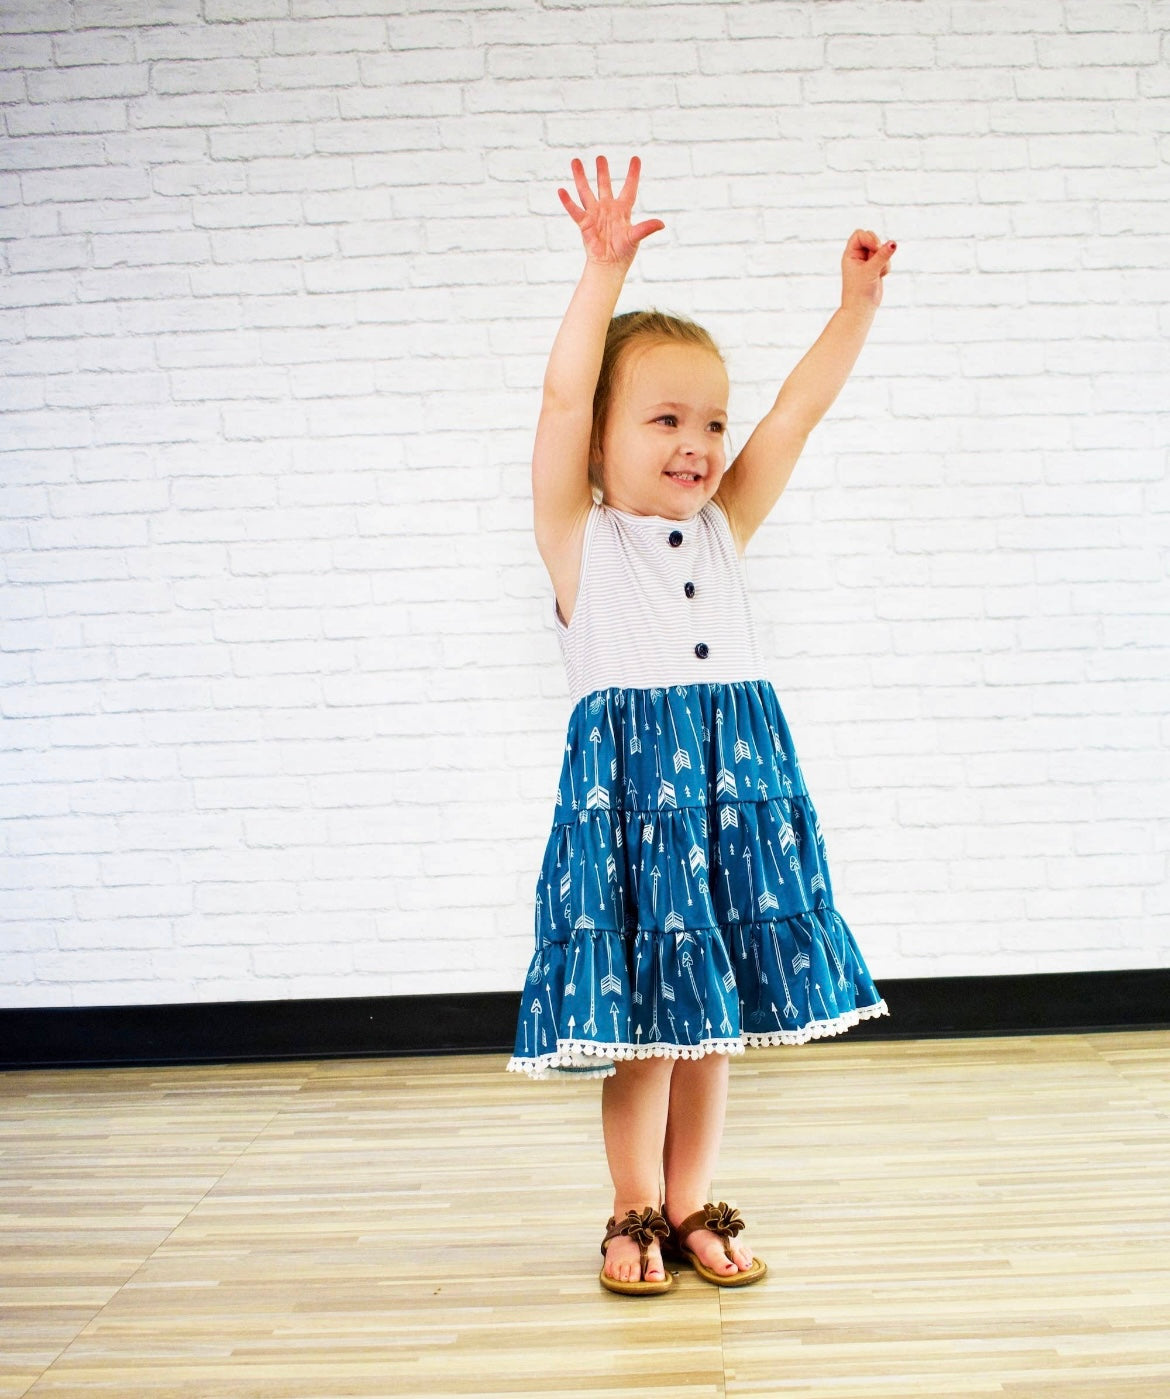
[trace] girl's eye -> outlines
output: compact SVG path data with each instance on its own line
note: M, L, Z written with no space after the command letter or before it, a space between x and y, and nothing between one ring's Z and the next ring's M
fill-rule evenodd
M726 431L726 424L718 420L714 420L708 425L710 430L722 436Z
M676 427L678 423L677 417L672 414L664 414L654 421L669 427Z

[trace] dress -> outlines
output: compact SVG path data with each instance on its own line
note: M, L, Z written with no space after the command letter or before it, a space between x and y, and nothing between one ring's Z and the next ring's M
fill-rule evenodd
M615 1060L660 1056L690 1058L835 1035L863 1019L888 1013L849 930L835 908L822 835L775 691L763 675L742 572L726 516L713 501L687 522L630 514L594 505L586 527L577 603L569 626L556 618L573 703L554 815L536 888L535 947L522 994L511 1069L541 1079L552 1073L610 1075Z

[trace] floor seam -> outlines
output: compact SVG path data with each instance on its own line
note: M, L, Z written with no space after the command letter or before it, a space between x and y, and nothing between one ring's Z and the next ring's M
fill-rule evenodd
M143 1257L131 1273L115 1290L23 1393L18 1399L27 1399L35 1394L40 1385L101 1318L201 1206L222 1184L227 1176L253 1148L260 1139L287 1108L287 1103L274 1110L272 1114L216 1177L216 1178L148 1254ZM298 1092L307 1084L313 1075L308 1073Z

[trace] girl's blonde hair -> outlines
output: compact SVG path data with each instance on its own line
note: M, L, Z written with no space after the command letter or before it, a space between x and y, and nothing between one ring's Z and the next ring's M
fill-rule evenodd
M693 321L653 309L620 314L611 319L607 330L601 365L593 403L593 420L589 459L589 480L596 493L603 490L601 448L607 418L622 362L627 352L636 344L678 343L695 346L712 352L723 362L721 352L709 332Z

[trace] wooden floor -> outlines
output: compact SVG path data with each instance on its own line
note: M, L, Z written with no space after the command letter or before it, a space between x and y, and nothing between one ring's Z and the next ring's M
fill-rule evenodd
M505 1073L495 1057L0 1075L0 1394L149 1399L330 1399L334 1396L557 1396L561 1399L616 1399L621 1395L879 1397L994 1395L1070 1399L1170 1396L1170 1033L947 1041L840 1041L752 1054L736 1062L720 1195L741 1205L771 1272L764 1284L737 1292L711 1289L684 1269L676 1292L660 1299L618 1299L597 1287L598 1243L609 1206L595 1083L533 1084Z

